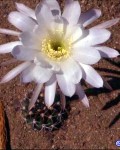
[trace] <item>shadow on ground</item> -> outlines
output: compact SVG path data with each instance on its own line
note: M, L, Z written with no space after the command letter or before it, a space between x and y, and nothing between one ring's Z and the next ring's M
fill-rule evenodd
M10 137L10 131L8 118L6 114L5 115L6 127L7 133L7 137L6 150L11 150L11 149L10 140L11 142Z
M111 86L114 91L117 90L119 90L120 88L120 71L116 70L112 70L104 68L96 68L96 70L108 73L108 75L103 76L106 78L111 78L108 82L110 86ZM86 90L86 94L89 96L96 96L103 93L109 93L112 91L105 88L100 88L98 89L94 88L90 88ZM111 107L115 107L114 106L119 104L120 102L120 93L117 97L117 98L111 100L104 105L106 106L103 106L102 110L104 111L110 109ZM120 120L120 111L113 119L110 123L109 126L110 129L116 122ZM119 64L111 60L105 59L107 61L111 64L117 67L119 67ZM114 75L111 75L112 74Z

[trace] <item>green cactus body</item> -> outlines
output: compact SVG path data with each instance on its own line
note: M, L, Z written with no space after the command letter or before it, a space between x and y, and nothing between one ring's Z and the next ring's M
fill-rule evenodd
M35 104L33 108L30 110L28 110L29 102L31 93L30 92L24 100L23 99L22 106L22 114L26 123L30 124L34 130L41 130L43 129L52 131L60 128L64 121L65 120L69 117L68 116L70 110L69 101L67 101L66 107L63 111L60 101L60 95L58 94L56 95L54 105L49 108L47 108L44 102L44 98L42 94L38 97L38 99Z

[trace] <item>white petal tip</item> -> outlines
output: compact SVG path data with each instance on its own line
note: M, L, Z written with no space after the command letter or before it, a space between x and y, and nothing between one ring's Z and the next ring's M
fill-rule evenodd
M113 49L111 52L111 53L108 54L112 54L108 57L110 58L114 58L120 56L120 53L116 50Z
M75 92L71 92L73 93L69 93L65 96L67 96L71 98L73 95L74 97Z
M2 80L1 82L0 80L0 84L3 84L8 82L9 81Z
M30 102L28 108L29 112L35 105L29 101Z
M47 104L45 103L48 109L50 109L52 105L53 104Z
M74 94L69 94L68 96L71 98Z
M15 4L16 6L20 4L21 3L15 2Z
M102 23L94 27L97 28L106 29L111 27L117 24L120 20L120 18L115 18L117 19L112 19Z
M95 88L103 88L103 83L102 85L99 85Z
M29 112L34 106L29 106L28 108Z
M4 78L2 78L0 82L0 84L5 84L3 83L9 82Z
M101 10L99 9L94 9L94 10L98 16L101 16L102 14Z
M118 57L120 56L120 53L118 51L114 50L115 51L111 52L111 56L110 54L109 58L113 58Z
M120 53L116 51L117 52L113 55L116 55L113 57L117 57L120 56Z
M90 107L88 99L86 100L82 99L84 100L81 100L81 101L86 108L89 108Z
M101 81L99 81L98 86L97 84L96 88L102 88L104 85L103 79L101 77Z
M15 2L16 7L22 6L24 4L17 2Z
M54 100L53 102L46 101L45 99L45 104L48 109L50 109L53 104Z
M120 20L120 18L116 18L115 20L114 18L114 23L117 24Z
M15 3L17 9L18 9L23 7L24 5L24 4L16 2Z

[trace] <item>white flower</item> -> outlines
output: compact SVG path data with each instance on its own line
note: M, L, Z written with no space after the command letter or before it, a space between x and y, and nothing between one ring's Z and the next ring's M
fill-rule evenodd
M45 87L45 104L49 107L53 104L56 90L57 83L60 88L63 94L70 97L77 93L83 104L88 107L89 103L87 97L84 92L81 86L80 82L82 78L87 82L94 87L98 88L103 86L103 80L99 74L90 66L96 63L103 57L107 57L111 58L116 57L120 54L115 50L105 46L99 45L105 42L110 38L111 33L106 28L110 27L115 24L120 20L118 19L114 19L88 29L84 28L93 22L101 16L101 11L97 9L90 10L85 13L81 13L81 9L78 1L66 0L65 7L62 14L59 5L56 0L45 0L36 7L35 11L19 3L16 4L18 11L10 13L8 19L13 25L23 32L17 32L5 29L0 29L0 32L5 34L16 35L19 37L19 41L13 42L6 44L0 46L0 52L3 53L11 52L14 58L25 62L15 68L11 71L2 79L1 83L7 82L16 76L21 72L21 81L25 83L35 81L37 84L31 100L30 107L31 109L34 104L44 84Z

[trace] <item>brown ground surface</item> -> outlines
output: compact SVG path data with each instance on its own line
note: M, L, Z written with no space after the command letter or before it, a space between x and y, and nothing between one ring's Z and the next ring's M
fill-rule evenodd
M90 101L90 108L86 109L79 100L75 100L71 101L71 111L68 120L64 124L62 128L56 131L52 132L40 132L34 131L28 126L24 122L22 118L20 108L19 110L20 103L27 91L33 88L35 84L26 85L20 84L18 77L6 84L0 85L0 100L4 101L5 109L8 118L10 131L10 144L12 149L89 149L118 149L115 145L116 140L120 139L120 70L119 66L120 62L120 56L119 58L111 59L107 60L103 59L95 66L99 73L105 77L112 87L114 91L110 91L105 89L96 89L88 87L86 88L86 92ZM103 14L101 18L92 25L114 18L120 17L120 0L80 0L83 12L91 8L99 8L102 10ZM7 16L9 12L15 10L15 2L21 2L33 8L35 7L39 0L0 0L0 27L14 29L14 27L9 24L7 20ZM120 52L120 24L119 24L110 29L112 32L112 37L107 43L108 46L118 49ZM0 44L2 44L16 39L12 36L0 35ZM0 68L0 78L4 75L17 64L15 64ZM12 57L8 54L4 55L0 55L0 63L11 58ZM62 7L64 2L59 1Z

